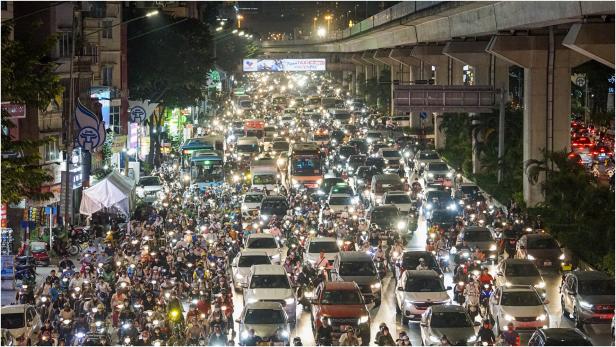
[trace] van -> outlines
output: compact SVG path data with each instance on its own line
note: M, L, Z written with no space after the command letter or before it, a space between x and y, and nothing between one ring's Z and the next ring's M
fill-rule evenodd
M383 197L386 192L391 191L401 191L405 190L404 184L402 182L399 176L395 174L383 174L374 176L371 183L370 200L372 205L377 205L383 203Z

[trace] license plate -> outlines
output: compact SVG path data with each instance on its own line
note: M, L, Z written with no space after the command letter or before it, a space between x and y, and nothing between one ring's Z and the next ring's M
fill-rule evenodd
M544 264L544 266L552 266L552 262L550 261L545 261Z
M517 326L520 328L524 328L533 327L537 324L534 322L517 322Z
M602 320L611 320L613 318L613 314L600 314L598 318Z

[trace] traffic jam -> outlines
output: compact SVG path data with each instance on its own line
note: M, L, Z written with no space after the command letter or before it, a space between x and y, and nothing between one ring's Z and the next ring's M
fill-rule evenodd
M46 277L36 276L45 265L27 255L16 260L21 285L14 304L2 308L2 343L8 345L240 345L244 346L285 345L400 345L598 345L614 343L614 279L607 274L574 266L559 242L542 228L541 219L532 220L494 200L442 160L429 137L408 134L409 117L390 117L374 112L371 106L344 91L339 82L321 73L250 73L240 80L217 116L200 125L199 136L184 140L179 149L164 155L163 164L139 180L135 191L138 203L129 221L111 218L102 232L85 234L81 248L70 250ZM586 134L573 124L578 143Z

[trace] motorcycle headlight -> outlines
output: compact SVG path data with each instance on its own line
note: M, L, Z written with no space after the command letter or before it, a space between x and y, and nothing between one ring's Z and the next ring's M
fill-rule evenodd
M434 176L434 174L432 173L428 173L428 177L433 178Z
M289 331L285 330L282 330L281 335L284 338L288 338L289 336Z
M359 324L364 324L368 322L369 320L369 316L363 316L359 318Z
M467 343L472 343L476 342L477 338L477 337L478 336L474 335L472 336L467 339Z
M432 203L428 203L426 206L426 210L427 208L428 210L433 208L433 204Z
M288 305L290 305L294 303L295 299L296 298L287 298L286 300L285 298L285 303Z
M373 289L377 289L381 288L381 283L379 282L372 284L371 287Z
M314 292L312 291L306 291L305 293L304 291L304 296L307 298L312 298L314 294Z
M565 258L565 254L564 253L560 256L559 257L560 260L564 260Z
M434 343L440 343L440 338L433 335L430 335L430 341Z
M508 321L513 321L514 319L514 317L508 314L507 313L504 317L505 320Z
M494 244L492 244L489 249L491 251L495 251L497 250L497 246Z
M535 260L535 257L531 255L527 255L527 259L530 260Z
M420 165L422 167L423 167L427 164L425 162L421 162Z
M292 184L296 185L297 183L298 185L298 181L296 179L292 179Z
M453 176L454 175L450 172L446 174L447 179L448 178L452 178Z
M534 285L535 288L539 288L540 289L545 288L546 285L545 282L541 281L543 282L540 282Z
M64 321L63 319L63 324L67 325L70 324L71 320L69 319L65 319Z
M79 332L75 334L76 337L80 339L84 337L86 335L82 332Z

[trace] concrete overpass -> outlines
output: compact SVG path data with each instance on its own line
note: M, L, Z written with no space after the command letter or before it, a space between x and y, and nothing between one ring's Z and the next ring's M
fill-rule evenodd
M614 2L610 1L424 1L420 2L411 1L400 3L357 24L351 28L331 33L327 37L285 41L262 41L263 55L279 57L328 57L328 70L337 71L345 81L349 80L348 89L355 91L358 77L375 78L387 66L392 80L403 84L432 78L437 85L462 85L463 67L470 68L474 75L474 84L488 86L508 91L509 85L509 66L516 65L524 68L524 160L541 158L543 149L560 150L569 148L570 80L571 68L593 59L614 69ZM524 198L531 207L542 201L541 184L532 185L524 178ZM442 147L445 142L444 136L437 130L443 115L434 113L436 147ZM473 171L480 171L480 158L473 154ZM411 114L411 126L419 124L418 116Z

